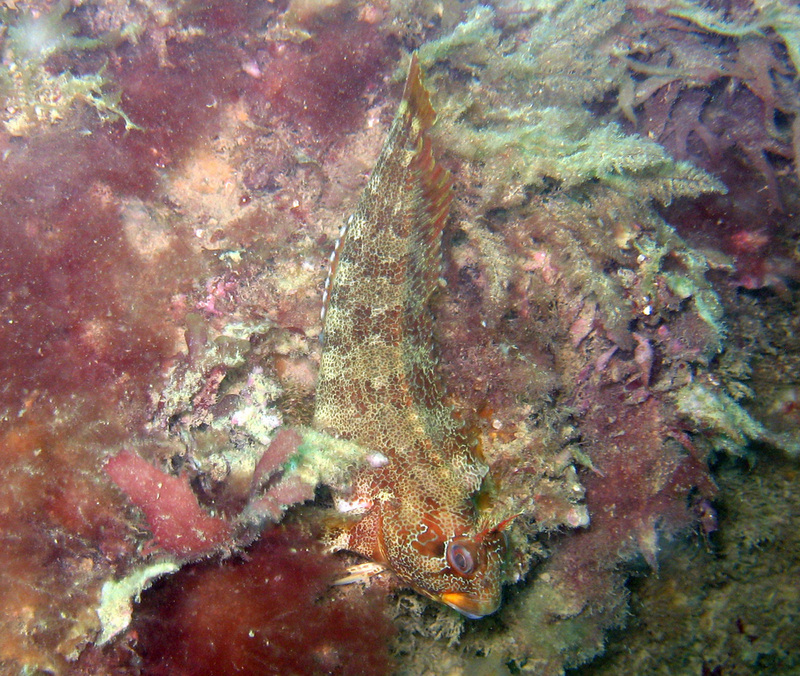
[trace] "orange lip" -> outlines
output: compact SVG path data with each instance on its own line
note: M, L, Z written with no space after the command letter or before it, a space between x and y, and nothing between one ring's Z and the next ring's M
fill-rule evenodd
M493 613L498 609L500 604L499 600L478 599L468 594L457 592L446 592L441 595L442 602L460 612L471 619L478 619Z

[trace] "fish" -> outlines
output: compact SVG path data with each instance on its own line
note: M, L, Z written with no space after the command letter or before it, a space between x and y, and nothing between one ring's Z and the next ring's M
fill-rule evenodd
M500 607L506 545L505 522L496 524L478 504L489 471L473 435L453 413L439 370L431 300L441 282L441 240L453 197L453 176L434 157L430 131L436 116L423 81L418 57L413 54L402 98L375 166L352 215L344 221L330 259L329 274L323 291L323 341L312 426L317 430L359 445L371 461L355 473L349 493L337 497L337 507L348 514L348 525L336 537L332 548L354 552L390 570L405 585L474 619L491 614Z

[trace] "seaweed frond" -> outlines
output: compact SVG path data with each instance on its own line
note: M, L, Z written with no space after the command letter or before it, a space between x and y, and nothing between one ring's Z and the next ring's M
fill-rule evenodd
M436 107L443 121L440 132L444 145L467 161L485 163L490 180L484 183L483 195L489 202L509 184L539 189L546 185L572 191L591 182L606 185L642 202L653 198L665 204L677 197L724 191L722 183L688 162L676 162L661 145L648 137L625 133L619 125L598 119L585 106L617 89L627 67L624 60L617 58L616 31L624 18L625 4L619 0L601 3L579 2L556 2L547 10L530 11L524 41L517 34L506 39L495 25L495 10L479 5L451 33L418 49L420 62L428 68L437 96ZM444 69L470 75L466 95L462 77L454 88Z
M2 122L6 130L14 136L25 135L37 126L57 123L66 118L77 103L83 103L94 109L103 122L123 119L126 130L140 129L127 115L120 105L121 94L111 86L105 67L94 73L78 75L69 70L53 73L47 68L51 57L73 51L95 50L108 44L106 39L77 36L78 28L69 18L70 3L61 1L50 12L39 15L25 14L7 28L3 42L3 64L0 68L0 97L4 114ZM1 19L6 23L8 12L4 12Z
M781 38L796 72L800 74L800 9L793 3L784 2L780 0L753 0L757 12L752 21L741 22L728 18L722 10L704 7L688 0L680 0L675 6L666 11L669 15L686 20L709 32L729 37L741 38L764 35L765 30L771 29Z

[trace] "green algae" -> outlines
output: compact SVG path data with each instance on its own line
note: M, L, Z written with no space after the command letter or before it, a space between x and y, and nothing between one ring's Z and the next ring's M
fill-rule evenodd
M133 612L133 603L138 601L141 594L146 589L158 578L177 571L180 566L172 560L161 560L135 569L119 580L110 579L103 584L99 606L96 611L102 627L101 633L97 641L97 646L103 646L127 628L131 620Z
M744 407L718 388L697 382L680 389L675 396L679 411L710 436L715 447L737 457L747 454L751 441L761 442L783 450L793 456L800 455L800 443L785 434L775 434L751 416Z
M290 507L313 499L317 488L324 485L343 492L348 486L355 468L368 462L369 451L358 445L308 428L285 428L277 432L272 443L264 452L263 459L259 464L258 479L251 489L251 501L239 517L240 523L260 529L267 522L279 522ZM336 540L335 527L331 530L331 541ZM340 521L338 513L332 520Z
M450 34L419 47L419 62L429 71L436 95L435 106L443 121L440 135L448 149L469 161L487 163L493 180L485 195L501 184L514 183L540 188L553 183L564 191L594 183L604 184L637 200L655 199L665 205L677 197L726 191L721 181L686 161L675 161L655 140L624 132L617 123L600 121L583 106L618 89L626 68L613 39L613 32L624 19L625 3L611 0L601 3L581 1L552 3L550 7L529 13L528 39L519 43L514 36L506 38L495 25L495 11L479 4ZM453 87L439 75L444 64L473 78L465 93L463 86Z
M56 124L69 117L78 102L93 108L102 122L113 122L122 118L126 130L140 129L121 108L121 95L107 75L105 66L93 73L78 75L69 70L53 74L47 66L51 57L68 53L95 50L125 38L121 36L104 36L100 38L89 38L76 35L78 27L67 18L72 3L61 1L50 12L38 15L29 12L13 20L11 10L0 10L0 26L6 29L3 44L4 61L0 69L0 99L5 112L4 127L13 136L25 135L37 127Z
M663 280L670 291L682 299L692 299L696 312L712 331L715 338L711 343L705 356L707 362L715 354L722 350L722 342L726 333L723 307L718 296L705 276L711 266L706 256L701 252L685 245L668 224L656 216L653 221L661 243L657 244L653 238L645 236L638 238L635 245L640 252L642 283L642 287L648 295L653 296L657 294L659 280ZM668 256L681 264L679 269L666 269L665 260Z
M764 427L750 416L739 404L722 392L700 383L695 383L680 389L675 397L680 411L703 429L713 430L715 445L736 455L741 455L749 440L763 439L767 433Z
M342 487L347 483L354 468L365 462L369 451L352 442L319 432L310 428L299 429L302 440L295 453L284 465L284 471L290 475L295 475L310 486L325 485Z
M639 305L647 313L660 311L648 299L657 299L660 286L666 286L682 298L690 298L698 314L716 336L706 360L721 348L725 330L720 302L705 276L711 266L702 253L691 249L656 212L653 202L667 205L677 198L727 191L722 181L687 161L677 161L653 139L625 132L617 122L603 120L590 112L588 104L614 95L627 75L623 47L616 36L625 19L625 3L617 0L599 3L580 0L531 4L530 10L518 12L514 28L524 31L525 41L513 31L500 31L495 10L479 4L451 32L418 48L419 60L427 69L439 117L438 133L442 146L480 170L479 188L483 209L524 207L525 195L539 194L528 211L548 211L550 226L543 238L559 246L549 254L569 285L578 285L587 298L597 300L610 335L627 348L631 346L627 326ZM619 278L605 273L610 261L628 271L637 288L631 289L622 272ZM631 265L624 252L638 249L639 265ZM472 224L465 227L473 241L481 240ZM486 269L494 270L501 257L493 256ZM678 269L665 265L666 259L679 262ZM635 292L636 303L625 300Z

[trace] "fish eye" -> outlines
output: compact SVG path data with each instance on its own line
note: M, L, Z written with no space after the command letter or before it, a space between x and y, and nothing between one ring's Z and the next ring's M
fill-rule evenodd
M470 575L475 570L475 557L468 544L464 542L453 541L447 546L446 556L448 564L458 573L462 575Z

